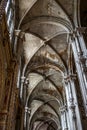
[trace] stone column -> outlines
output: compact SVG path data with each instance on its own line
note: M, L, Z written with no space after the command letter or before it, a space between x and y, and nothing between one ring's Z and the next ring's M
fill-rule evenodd
M20 98L23 105L25 106L26 101L28 92L29 79L23 76L22 75L21 80L20 93Z
M21 75L21 79L20 92L20 97L22 104L23 102L23 96L24 88L24 84L26 77L22 76Z
M78 35L74 34L70 34L69 41L72 47L72 49L75 61L76 68L77 72L80 85L81 91L83 98L84 105L85 111L86 115L87 113L87 76L86 67L87 69L86 64L86 60L83 53L80 45L78 39Z
M68 120L68 124L69 130L82 130L81 122L79 110L78 105L76 92L75 87L74 80L76 75L75 74L71 74L66 76L65 75L64 80L66 94L67 104L67 108L68 114L67 112Z
M15 30L15 37L14 50L14 54L18 56L16 57L20 57L21 54L23 49L23 43L25 40L25 32L23 32L20 30Z
M67 109L66 105L61 107L60 108L61 116L61 120L62 130L70 130L68 129L67 118L67 114L66 116Z
M31 108L27 107L25 107L25 111L24 120L24 130L30 130L28 129L29 125L28 127L29 124L29 120L31 112Z
M78 41L82 51L84 54L85 55L87 56L87 51L85 42L83 36L86 32L87 31L87 27L77 27L75 30L75 31L77 38Z
M28 91L29 79L27 78L25 79L24 88L24 93L23 91L24 96L23 94L24 99L24 103L25 105L28 94Z

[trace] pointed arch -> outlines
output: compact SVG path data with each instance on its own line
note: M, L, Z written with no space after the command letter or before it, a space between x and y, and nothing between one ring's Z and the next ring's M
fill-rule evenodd
M29 22L27 23L23 26L22 25L22 30L26 32L26 31L29 27L31 24L32 22L33 25L38 24L45 23L52 24L57 26L61 26L63 28L68 32L71 32L72 30L72 25L66 20L60 17L46 16L37 17L39 16L36 17Z
M18 26L18 29L20 29L20 27L24 19L25 19L25 16L26 16L30 10L38 2L38 0L31 0L30 4L29 4L29 6L26 10L25 12L21 19L21 18ZM63 6L60 3L59 1L55 0L56 2L64 12L68 18L72 25L72 22L68 14L67 14L67 12L64 10ZM79 3L77 2L77 3ZM77 0L78 1L78 0Z

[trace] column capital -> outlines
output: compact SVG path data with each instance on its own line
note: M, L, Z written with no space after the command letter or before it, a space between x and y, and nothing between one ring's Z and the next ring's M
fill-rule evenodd
M87 27L77 27L76 30L79 34L85 34L87 31Z
M83 52L79 52L78 54L79 60L83 67L84 72L87 72L87 55L83 55L85 54Z
M71 38L72 41L74 41L76 36L77 37L78 37L82 34L83 34L87 33L87 27L76 27L73 31L69 33L69 37L67 38Z
M21 82L24 83L24 82L26 78L27 77L21 76Z
M62 114L67 110L67 106L65 104L63 107L62 105L59 109Z
M25 107L25 112L29 114L30 116L31 112L31 108L27 107Z
M87 32L87 27L77 27L72 31L73 32L69 34L74 34L76 36L80 36L78 35L83 34Z
M24 87L28 88L29 83L29 79L24 76L21 76L21 83Z
M66 83L70 81L71 80L76 80L77 74L73 74L75 73L67 75L64 76L64 80Z
M27 77L25 80L25 85L29 85L29 79Z
M21 32L21 30L15 30L15 36L19 36L19 35Z
M78 52L78 56L81 62L81 63L85 63L86 59L86 57L83 52Z
M71 38L71 41L75 41L75 38L76 34L74 30L73 32L69 33L68 39L68 43Z
M23 39L25 35L25 32L22 32L22 30L15 30L15 36L20 37L18 38Z

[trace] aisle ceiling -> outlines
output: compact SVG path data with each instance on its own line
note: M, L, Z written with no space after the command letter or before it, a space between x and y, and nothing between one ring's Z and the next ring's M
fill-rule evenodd
M21 24L21 27L22 31L26 32L25 37L24 48L25 64L27 65L26 69L25 74L29 80L28 93L27 104L30 109L31 109L31 113L29 122L29 126L31 130L33 129L40 130L53 130L59 129L61 128L60 115L60 107L64 105L65 99L64 87L63 80L64 73L66 73L69 65L69 46L67 42L68 32L68 27L71 27L71 23L70 19L72 19L73 15L73 0L36 0L38 1L30 0L32 1L26 0L21 0L20 5L20 18L24 16L23 15L26 9L28 10ZM34 5L30 8L29 9L29 5ZM33 3L36 1L35 5Z

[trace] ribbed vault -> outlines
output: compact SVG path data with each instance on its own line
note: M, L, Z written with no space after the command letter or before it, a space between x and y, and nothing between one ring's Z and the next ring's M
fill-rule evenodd
M73 31L72 30L72 26L70 18L69 20L70 14L68 16L68 7L66 11L60 1L54 0L30 0L32 1L27 4L29 4L27 9L25 14L23 16L22 13L24 12L20 12L22 17L19 26L25 33L25 40L23 44L24 48L24 52L25 64L22 74L28 81L29 79L29 83L26 90L22 87L24 90L23 94L24 98L25 107L28 111L30 113L25 113L25 126L24 126L26 130L57 130L61 129L61 116L60 109L64 104L65 106L66 100L65 87L63 82L64 80L64 74L65 76L68 72L69 58L69 46L67 42L69 32Z

